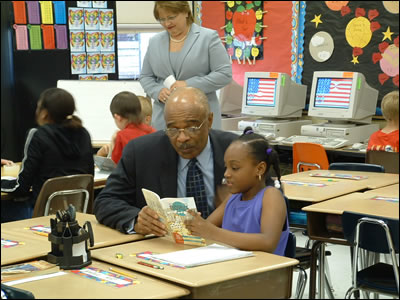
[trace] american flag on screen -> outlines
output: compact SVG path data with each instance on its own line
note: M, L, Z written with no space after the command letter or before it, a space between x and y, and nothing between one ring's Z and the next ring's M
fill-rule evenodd
M270 106L275 106L275 97L276 79L264 78L248 78L247 95L247 105Z
M349 108L351 92L353 80L352 78L319 78L317 84L317 89L315 99L315 106L319 107Z

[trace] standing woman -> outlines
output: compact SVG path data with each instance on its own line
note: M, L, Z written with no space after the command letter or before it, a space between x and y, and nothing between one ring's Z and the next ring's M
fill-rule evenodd
M42 186L47 179L60 176L79 174L94 174L93 152L89 133L82 125L81 119L73 115L75 108L75 103L71 94L63 89L55 88L50 88L41 93L37 106L36 119L39 127L31 129L28 133L24 148L24 155L17 179L1 179L1 192L13 193L14 199L1 201L1 223L5 222L31 218L36 200Z
M147 95L154 99L153 112L153 127L159 130L166 128L163 114L165 103L171 93L175 88L188 86L199 88L207 95L211 111L214 115L212 128L221 130L221 113L216 91L232 81L232 70L228 55L216 31L198 26L194 21L188 1L155 1L154 12L155 17L166 30L156 35L151 39L144 59L140 82ZM172 74L177 81L168 89L163 84L164 80Z

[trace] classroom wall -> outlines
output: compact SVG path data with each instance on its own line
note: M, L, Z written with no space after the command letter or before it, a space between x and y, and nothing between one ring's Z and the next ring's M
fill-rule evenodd
M154 1L116 1L116 7L118 23L121 24L159 24L155 19L153 15Z

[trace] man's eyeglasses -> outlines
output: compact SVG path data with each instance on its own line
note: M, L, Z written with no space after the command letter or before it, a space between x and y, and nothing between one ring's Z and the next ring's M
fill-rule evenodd
M166 134L170 137L176 137L182 130L186 136L194 136L198 133L205 121L205 119L199 126L195 126L183 128L184 129L173 128L169 128L165 129Z
M158 21L162 24L166 23L167 21L170 22L175 20L177 16L177 15L173 16L170 16L166 18L159 19Z

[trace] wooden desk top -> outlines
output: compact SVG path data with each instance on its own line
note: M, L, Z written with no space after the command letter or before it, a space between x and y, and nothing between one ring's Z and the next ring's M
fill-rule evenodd
M135 272L119 267L114 268L132 276L134 283L130 285L119 288L105 283L78 275L66 270L67 275L58 276L40 280L15 285L15 287L31 291L36 299L77 299L81 298L92 299L130 299L134 298L139 299L152 298L157 299L176 298L190 294L188 290L178 286ZM99 268L105 271L109 271L109 267L115 267L110 264L93 260L89 267ZM126 279L121 275L120 280Z
M392 185L376 189L366 191L365 193L368 193L373 195L376 196L395 197L399 198L399 183Z
M390 202L382 200L371 200L375 195L368 193L353 193L339 197L308 206L302 208L303 211L309 212L313 212L331 214L343 214L343 211L350 211L384 217L399 219L399 203Z
M36 234L28 228L35 226L42 225L48 227L50 226L50 219L55 217L55 215L35 218L12 222L2 223L1 228L1 237L12 240L16 240L30 245L27 252L16 252L12 250L21 248L21 245L10 248L2 248L1 255L1 264L8 264L24 260L36 258L45 255L51 251L51 244L48 240L48 237ZM145 236L138 234L125 234L101 224L97 221L94 215L81 213L77 212L76 217L80 226L83 226L86 221L90 221L93 230L94 238L94 246L90 249L93 249L141 240L146 238Z
M321 178L306 176L291 176L295 174L288 175L282 176L281 180L283 184L284 194L290 200L294 200L310 202L319 202L346 194L358 191L365 187L356 183L347 181L330 181L326 178ZM322 184L325 186L313 186L313 184Z
M361 189L375 189L386 186L394 184L399 183L399 174L384 173L368 172L337 170L313 170L297 173L295 173L283 176L282 179L287 180L298 180L300 181L305 179L316 178L323 179L323 177L312 177L309 175L318 173L325 174L343 174L356 175L367 176L367 178L360 180L344 179L334 178L340 182L351 182L353 185L357 184Z
M182 269L171 266L165 266L163 270L151 268L136 263L143 260L136 257L134 254L146 251L151 251L155 253L164 253L194 248L194 246L184 245L177 244L165 238L155 238L132 243L126 244L94 250L91 253L92 257L150 275L190 287L198 287L216 283L255 274L293 266L299 263L297 260L271 254L259 251L254 251L255 256L206 265L190 268ZM123 259L119 259L115 257L115 253L123 253Z

